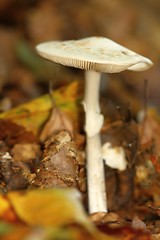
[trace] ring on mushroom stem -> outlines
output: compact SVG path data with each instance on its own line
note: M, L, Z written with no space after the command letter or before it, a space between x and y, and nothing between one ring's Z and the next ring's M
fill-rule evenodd
M108 212L107 204L107 200L105 188L104 169L102 155L102 149L100 137L100 130L103 124L103 116L100 112L99 99L99 92L101 72L110 73L117 73L125 70L140 71L150 68L153 64L149 59L142 56L116 43L109 39L102 37L90 37L78 40L62 41L53 41L40 44L36 47L38 54L47 59L53 62L68 66L87 70L86 71L85 80L85 88L84 107L86 114L86 120L85 127L87 143L86 149L87 161L87 178L88 188L89 210L90 213L101 212Z

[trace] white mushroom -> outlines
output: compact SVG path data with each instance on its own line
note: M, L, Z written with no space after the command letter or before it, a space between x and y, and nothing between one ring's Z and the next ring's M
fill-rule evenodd
M126 70L139 71L147 69L152 66L152 62L148 59L104 37L90 37L79 40L63 41L55 41L39 44L36 48L39 55L51 61L64 65L72 67L84 69L86 70L85 79L85 86L84 107L86 114L86 120L85 127L87 142L86 150L87 158L87 174L88 188L89 210L90 213L101 212L107 212L107 203L104 176L104 168L102 158L102 152L100 136L100 130L103 124L103 116L100 112L99 99L99 91L101 72L110 73L117 73Z

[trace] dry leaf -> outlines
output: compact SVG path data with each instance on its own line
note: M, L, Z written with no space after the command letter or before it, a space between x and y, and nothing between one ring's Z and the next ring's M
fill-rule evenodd
M37 139L32 132L26 130L24 127L12 122L11 120L4 119L0 119L0 140L5 142L6 145L10 147L14 146L15 144L22 143L34 143L38 140Z
M160 133L160 123L158 113L152 109L150 109L147 113L145 117L141 123L140 122L139 126L140 144L143 145L147 144L148 142L150 143L154 142L154 143L156 147L157 152L160 153L160 137L159 139Z
M76 149L74 141L72 141L70 134L66 131L62 131L56 135L54 135L46 142L45 147L43 159L41 162L39 167L36 172L36 177L32 182L30 187L48 188L55 187L70 187L77 186L78 174L78 153Z
M86 240L129 240L133 239L140 240L151 240L150 235L141 231L134 230L128 227L118 228L110 228L105 224L97 225L98 229L92 224L84 211L80 201L80 194L77 190L72 188L68 189L55 189L36 190L24 192L11 192L6 195L0 195L0 220L1 218L0 227L0 239L5 240L9 240L13 239L17 240L26 239L31 239L35 238L40 240L57 239ZM114 215L111 219L117 220ZM11 221L12 225L6 223Z
M74 128L73 124L71 120L67 114L56 107L54 107L51 113L51 115L49 119L43 128L41 133L40 135L40 139L42 142L44 141L53 134L56 133L61 130L67 130L73 137Z
M94 229L92 233L88 231L86 231L86 229L81 226L73 225L66 227L63 226L59 227L46 228L42 227L35 227L19 226L15 226L3 223L0 223L0 228L2 229L3 228L4 233L0 234L1 240L18 240L27 239L34 240L32 239L45 240L55 239L70 240L121 240L125 239L121 237L116 237L103 234L98 231Z
M86 215L80 202L80 193L75 189L70 188L70 189L58 189L54 189L36 190L25 192L8 192L7 196L17 215L22 221L31 226L54 226L54 227L63 225L67 225L73 223L78 223L83 225L92 229L92 224L88 220Z
M34 174L31 174L29 167L24 163L20 162L15 162L11 156L8 152L6 152L0 154L0 179L2 183L3 181L5 185L4 186L3 191L12 190L24 189L28 187L29 183L33 178Z
M25 162L32 163L32 161L36 159L38 155L39 157L41 153L40 149L40 145L39 145L35 143L25 143L23 144L15 144L13 148L12 149L12 153L14 161L20 161Z
M135 229L140 229L144 231L147 231L147 228L145 223L140 219L139 218L138 216L135 216L132 221L132 227Z
M142 230L133 229L133 228L125 226L126 227L110 228L105 224L100 224L102 225L98 225L98 229L99 229L104 233L107 235L112 236L116 239L116 236L118 240L134 240L132 239L139 240L152 240L150 233L142 231Z
M46 94L41 97L34 100L25 104L23 104L4 113L0 113L0 119L11 119L12 121L13 122L25 127L26 130L31 131L36 135L37 135L46 121L49 117L50 112L53 106L52 105L53 103L51 98L49 94ZM55 102L56 106L67 113L71 118L74 123L74 127L76 130L79 126L78 116L79 112L79 107L78 107L82 96L81 91L80 84L77 82L73 82L67 86L61 88L57 90L53 91L52 95Z

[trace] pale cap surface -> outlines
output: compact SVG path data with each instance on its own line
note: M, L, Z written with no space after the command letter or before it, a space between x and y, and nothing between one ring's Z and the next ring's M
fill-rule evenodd
M142 56L120 45L109 39L102 37L88 37L90 38L79 39L81 40L58 41L54 41L42 43L37 45L36 49L39 55L53 62L58 63L63 65L77 68L102 72L114 73L119 72L126 70L139 71L145 70L151 67L153 64L149 59Z

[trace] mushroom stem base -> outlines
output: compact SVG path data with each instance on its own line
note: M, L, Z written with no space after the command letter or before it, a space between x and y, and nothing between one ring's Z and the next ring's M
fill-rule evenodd
M88 194L89 210L90 214L98 212L107 212L107 203L105 187L105 183L104 164L102 159L101 146L101 142L99 134L98 134L91 138L87 138L86 154L87 156L87 178L88 178L87 182L88 188Z

